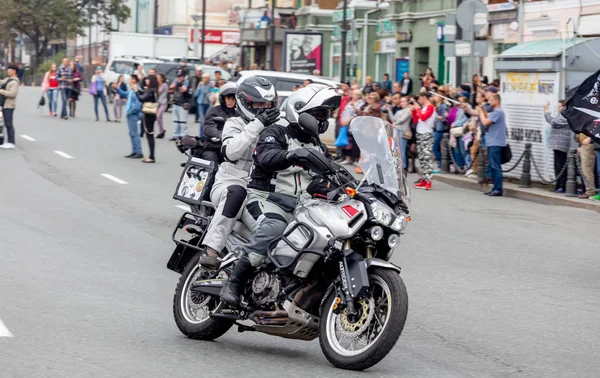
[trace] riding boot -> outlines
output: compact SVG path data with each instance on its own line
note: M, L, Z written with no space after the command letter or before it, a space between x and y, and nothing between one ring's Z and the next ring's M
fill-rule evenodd
M240 295L249 276L252 272L252 266L247 257L244 257L239 260L232 273L225 285L221 290L219 295L225 303L231 306L238 306L240 301Z
M218 255L216 251L209 247L206 247L203 255L200 257L199 262L201 266L207 269L212 270L218 270L222 262L218 259ZM213 254L208 254L208 253L209 248Z

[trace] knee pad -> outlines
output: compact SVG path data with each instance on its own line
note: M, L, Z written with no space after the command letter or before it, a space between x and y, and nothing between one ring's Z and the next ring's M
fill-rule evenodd
M263 263L266 258L267 257L253 252L250 252L247 256L248 259L252 266L256 268L257 267L259 267Z
M223 211L223 216L230 218L234 218L236 217L246 198L247 193L245 188L239 185L230 185L227 189L226 199Z

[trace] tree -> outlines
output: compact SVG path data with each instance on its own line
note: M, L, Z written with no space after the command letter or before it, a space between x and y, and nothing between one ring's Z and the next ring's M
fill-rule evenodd
M111 23L113 15L120 22L125 22L130 16L130 9L124 4L126 0L0 0L0 9L2 9L2 19L6 22L0 23L0 34L15 31L29 37L35 49L35 67L42 62L49 44L53 41L60 41L80 35L85 35L85 30L91 25L101 26L105 30L110 30Z

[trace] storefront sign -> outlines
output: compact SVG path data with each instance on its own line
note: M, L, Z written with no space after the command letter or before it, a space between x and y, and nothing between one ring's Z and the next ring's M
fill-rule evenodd
M412 32L410 31L406 31L408 32L398 32L397 35L397 42L412 42Z
M322 71L322 49L323 33L301 32L286 32L284 39L284 62L285 72L301 73L306 74L311 74L315 69Z
M392 34L396 33L396 23L390 20L385 19L387 20L378 20L377 23L376 28L376 32L378 35L385 34Z
M445 31L445 27L443 23L438 23L437 28L436 37L438 42L444 42Z
M341 22L343 22L343 10L337 10L332 13L332 23ZM346 20L353 20L354 18L354 10L353 8L349 8L346 12Z
M164 27L159 27L157 31L157 34L167 35L171 35L173 34L173 30L172 26L162 26Z
M506 3L488 4L487 7L489 12L494 12L511 10L515 9L515 5L513 3L509 2L504 2Z
M409 60L407 59L397 58L396 61L396 73L395 80L397 81L401 81L403 80L403 76L405 72L409 72Z
M235 44L239 43L240 39L240 31L211 30L205 29L204 42L207 44ZM190 32L190 42L193 43L194 39L193 27ZM198 34L200 35L202 29L198 29Z
M374 52L377 53L396 53L396 40L392 38L389 38L385 39L375 40Z

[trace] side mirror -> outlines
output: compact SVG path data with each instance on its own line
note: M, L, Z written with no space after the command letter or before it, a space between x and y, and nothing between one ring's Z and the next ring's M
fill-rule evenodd
M307 113L301 113L298 119L298 123L301 127L309 132L313 135L315 136L319 135L319 122L316 118L311 115Z

